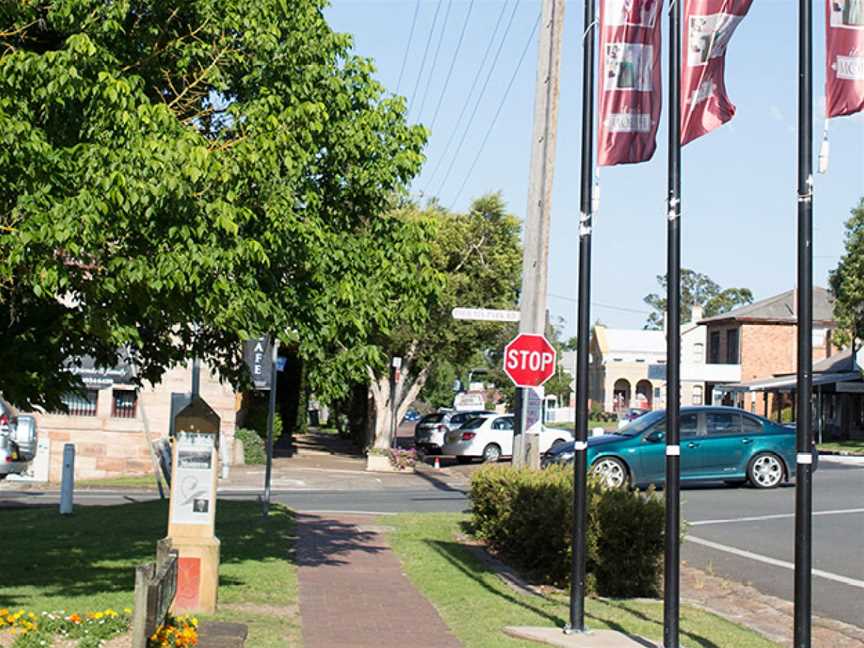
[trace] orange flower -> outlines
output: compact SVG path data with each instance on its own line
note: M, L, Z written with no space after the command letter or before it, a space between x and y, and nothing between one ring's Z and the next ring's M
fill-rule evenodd
M77 624L81 624L82 620L79 614L75 613L74 613L67 617L67 620L71 622Z

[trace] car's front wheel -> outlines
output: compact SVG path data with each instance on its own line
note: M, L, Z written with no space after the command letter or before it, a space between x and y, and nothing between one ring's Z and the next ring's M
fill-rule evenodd
M555 451L557 450L567 442L563 439L557 439L551 444L550 449L550 451Z
M783 480L785 472L782 460L777 456L771 453L765 453L760 453L753 457L748 467L748 478L750 482L755 488L764 489L776 488Z
M620 488L629 485L629 473L625 464L620 460L614 457L604 457L595 462L591 470L591 474L600 479L600 481L610 488Z
M489 444L484 448L482 457L484 462L491 463L497 462L501 456L501 449L498 445L493 443L494 444Z

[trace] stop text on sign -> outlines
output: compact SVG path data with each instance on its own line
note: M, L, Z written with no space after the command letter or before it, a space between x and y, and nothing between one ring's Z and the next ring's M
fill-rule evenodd
M506 346L504 356L504 371L518 387L536 387L541 385L549 379L555 372L556 360L556 351L544 336L533 334L520 334Z
M555 353L512 349L508 352L506 361L508 369L513 370L526 368L531 371L538 371L542 368L550 366L554 366Z

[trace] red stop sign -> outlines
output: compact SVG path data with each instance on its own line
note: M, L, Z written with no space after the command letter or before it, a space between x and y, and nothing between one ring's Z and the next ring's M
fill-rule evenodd
M517 387L537 387L546 382L555 373L556 359L556 351L544 336L524 333L519 335L505 347L504 360L504 370Z

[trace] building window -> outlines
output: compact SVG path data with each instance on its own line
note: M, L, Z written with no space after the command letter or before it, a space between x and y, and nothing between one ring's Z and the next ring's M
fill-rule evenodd
M695 385L692 390L692 405L702 405L704 397L703 394L703 387L700 385Z
M719 331L710 333L709 362L712 364L720 364L720 342L721 340Z
M703 342L698 342L694 344L694 363L701 364L705 362L705 346Z
M59 414L63 414L71 416L90 417L95 417L97 412L98 394L98 390L87 390L79 394L66 394L61 399L67 410L66 412L56 412Z
M739 364L739 333L738 329L731 329L726 331L726 364Z
M119 418L134 419L136 415L137 403L137 392L134 390L114 390L112 404L112 418Z

